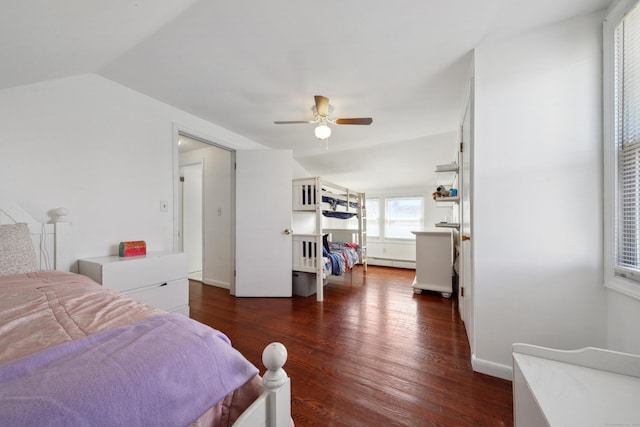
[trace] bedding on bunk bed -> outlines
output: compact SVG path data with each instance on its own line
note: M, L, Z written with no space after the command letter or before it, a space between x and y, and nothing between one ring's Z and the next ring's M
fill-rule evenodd
M0 425L190 425L195 426L230 425L261 393L258 370L230 345L228 338L218 331L181 315L167 313L103 287L84 276L56 271L38 271L6 275L0 270Z
M360 249L357 244L353 243L335 242L327 242L327 234L323 238L323 271L337 276L341 275L347 271L352 269L355 264L359 261L360 255Z
M345 207L358 209L361 206L355 202L349 202L331 197L327 196L322 196L322 202L330 205L331 210L323 210L322 214L327 217L342 219L348 219L353 217L357 215L357 212L342 211L338 211L338 206L345 206Z

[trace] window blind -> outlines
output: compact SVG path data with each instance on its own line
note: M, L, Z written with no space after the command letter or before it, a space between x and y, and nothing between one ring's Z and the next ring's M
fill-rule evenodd
M636 6L625 17L616 29L615 36L615 68L614 81L615 91L614 95L615 109L615 138L617 147L618 159L616 246L616 264L619 269L640 271L640 10Z

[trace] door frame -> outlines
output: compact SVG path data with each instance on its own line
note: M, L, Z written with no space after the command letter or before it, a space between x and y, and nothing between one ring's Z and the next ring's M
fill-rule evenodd
M180 207L180 203L176 203L180 195L179 170L179 137L182 135L209 145L229 152L231 156L231 165L235 164L235 156L236 150L226 146L214 142L215 138L202 134L201 132L195 131L184 126L173 123L172 127L173 163L173 250L177 251L180 250L181 235L180 237L181 220L179 211ZM230 217L232 230L235 230L235 220L236 216L235 207L235 173L234 168L231 168L230 185ZM229 267L230 289L231 295L235 295L235 256L232 256ZM235 232L232 232L230 240L230 253L235 254L236 242ZM206 251L203 238L203 276L205 267ZM203 207L203 231L205 226L204 207ZM204 174L203 176L203 189L204 187Z
M460 262L461 269L459 277L459 292L464 292L464 297L458 298L462 305L460 312L466 330L471 352L472 359L475 355L474 283L474 251L473 230L473 154L474 132L474 77L470 76L468 83L463 112L460 123L460 141L463 145L459 157L459 176L461 181L459 210L460 226L459 234L460 238L459 244ZM466 123L469 131L464 131ZM464 169L468 163L468 170ZM465 214L465 210L468 214L468 219ZM469 137L465 141L465 135ZM464 208L468 203L468 209ZM468 161L464 161L465 157Z

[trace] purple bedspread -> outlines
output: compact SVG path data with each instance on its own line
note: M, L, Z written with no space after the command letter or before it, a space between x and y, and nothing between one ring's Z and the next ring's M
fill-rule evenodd
M163 314L36 353L0 367L0 426L139 426L143 425L164 426L185 426L191 423L217 402L257 374L258 370L230 345L228 338L220 332L178 314Z

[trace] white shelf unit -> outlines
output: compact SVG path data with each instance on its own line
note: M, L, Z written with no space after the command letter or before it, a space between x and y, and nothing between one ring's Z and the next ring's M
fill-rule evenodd
M293 180L293 212L313 216L313 230L300 233L294 227L293 240L293 271L312 273L316 275L316 295L318 301L323 301L324 297L323 293L322 258L323 234L329 230L334 237L334 241L345 241L357 243L360 248L360 255L358 263L363 265L365 273L367 266L367 247L365 193L355 191L345 187L331 183L318 177L313 177ZM357 219L358 230L345 229L336 229L326 230L322 228L324 212L354 213ZM330 208L328 202L322 202L327 198L338 201L335 210Z
M434 225L438 228L447 228L458 229L460 228L460 224L459 223L441 222Z
M143 256L128 257L110 256L79 259L79 273L89 277L106 288L113 289L147 304L167 311L180 313L189 316L188 293L188 261L186 253L168 252L151 252Z
M458 176L459 168L458 163L454 163L436 166L436 182L438 186L442 185L449 189L454 188L458 180ZM452 197L440 197L436 199L436 201L443 202L456 202L460 199L457 195Z
M458 164L459 163L453 162L452 163L443 165L437 165L436 168L436 172L453 172L457 173L459 169Z
M456 162L442 165L437 165L435 170L437 178L437 184L442 185L449 189L456 188L458 181L459 164ZM459 192L456 196L438 197L434 200L437 207L442 207L451 208L454 221L447 221L436 224L436 227L453 228L459 229L459 225L455 221L457 217L454 212L454 209L460 201Z
M435 199L436 204L440 207L446 206L447 207L452 207L459 203L460 198L457 196L453 197L439 197Z
M459 167L458 163L454 162L449 164L441 165L437 165L435 171L437 175L437 185L444 185L450 187L454 185L457 179L457 176L459 171Z

